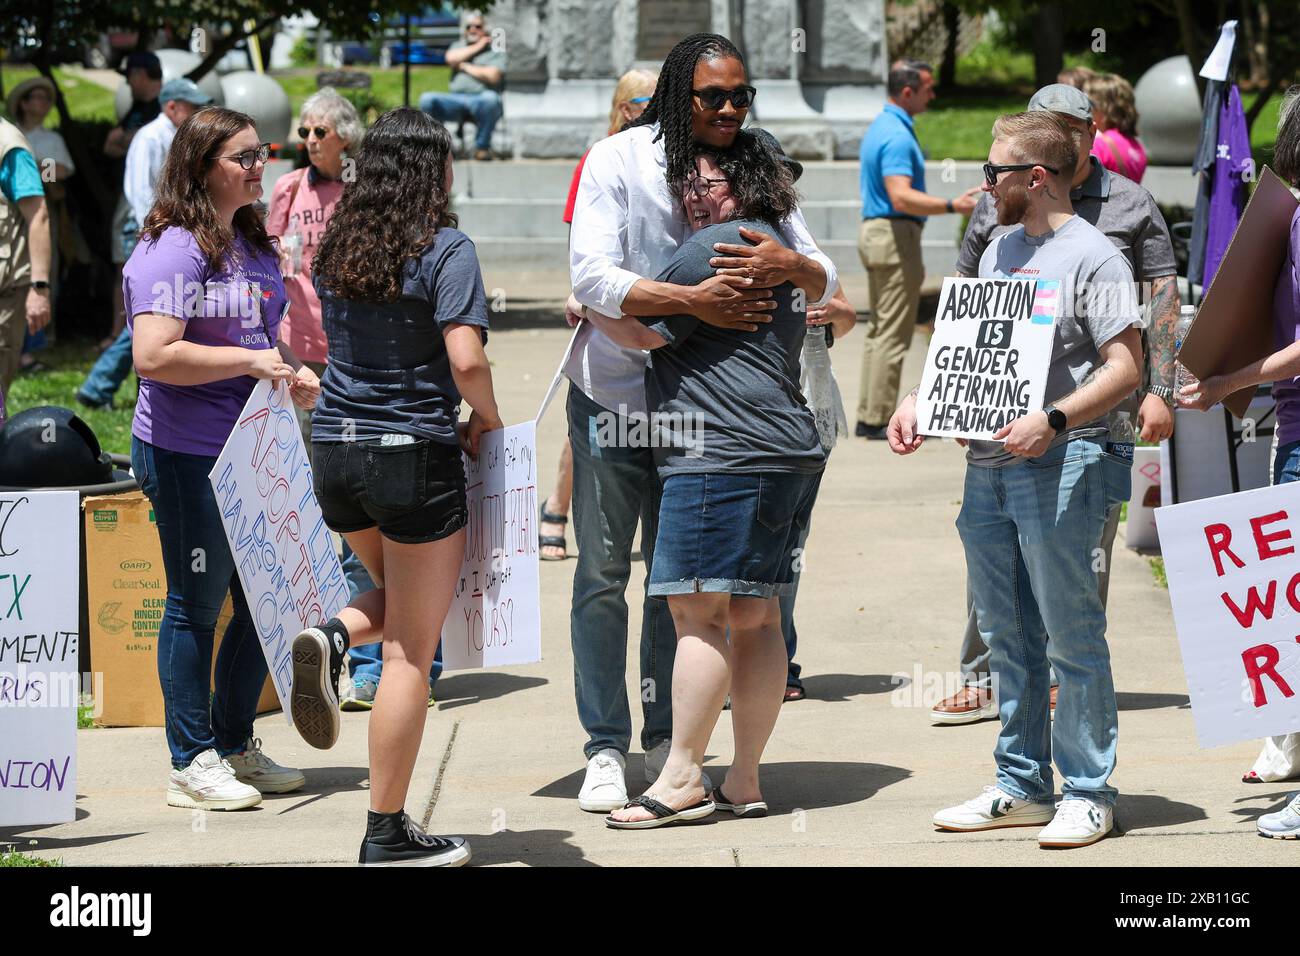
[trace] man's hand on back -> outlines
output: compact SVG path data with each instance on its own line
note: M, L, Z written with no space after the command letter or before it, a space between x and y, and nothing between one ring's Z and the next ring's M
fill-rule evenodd
M745 331L756 331L759 324L771 323L773 317L766 313L776 307L770 288L756 288L758 282L735 275L717 275L694 286L690 294L690 314L707 324L720 328Z
M714 243L714 251L720 254L710 259L710 264L716 268L718 274L752 278L756 286L773 287L789 280L798 261L798 254L784 246L767 233L742 227L739 234L755 241L757 245L741 245L725 243Z

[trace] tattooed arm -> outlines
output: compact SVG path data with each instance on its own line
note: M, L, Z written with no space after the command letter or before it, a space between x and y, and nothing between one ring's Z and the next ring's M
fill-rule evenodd
M1176 330L1181 304L1175 275L1154 278L1149 306L1150 322L1147 333L1149 373L1149 384L1173 389L1175 380L1174 374ZM1149 393L1144 397L1139 414L1140 433L1143 440L1158 441L1168 438L1174 431L1172 410L1163 399Z

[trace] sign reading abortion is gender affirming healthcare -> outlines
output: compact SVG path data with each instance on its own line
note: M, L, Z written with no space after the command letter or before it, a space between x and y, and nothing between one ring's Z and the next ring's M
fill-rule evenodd
M0 826L69 822L75 818L77 717L80 692L78 665L79 636L79 497L76 491L0 492Z
M1054 337L1054 324L1060 309L1060 282L1053 280L948 278L944 280L935 321L935 330L928 351L917 402L918 431L923 435L988 440L1005 424L1042 407Z
M324 522L313 489L312 472L287 386L263 380L255 387L209 477L241 583L285 716L289 720L293 640L303 628L316 625L336 614L348 602L348 591L332 536Z

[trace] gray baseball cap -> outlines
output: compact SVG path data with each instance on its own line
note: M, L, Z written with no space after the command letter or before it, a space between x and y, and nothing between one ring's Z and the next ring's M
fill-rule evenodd
M163 84L157 101L164 104L170 101L177 100L187 102L197 106L204 106L213 103L213 98L201 90L192 80L183 77L169 80Z
M1031 98L1028 105L1028 111L1047 111L1054 112L1089 122L1093 119L1091 102L1086 94L1075 86L1057 83L1048 85L1038 90Z

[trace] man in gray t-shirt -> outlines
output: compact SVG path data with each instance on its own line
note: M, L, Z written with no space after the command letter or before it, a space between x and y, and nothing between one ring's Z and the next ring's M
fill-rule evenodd
M418 107L447 125L470 121L476 126L474 159L490 161L492 133L502 114L501 90L503 86L507 62L505 51L487 30L482 15L471 12L465 20L465 41L454 45L446 52L446 61L452 72L448 93L427 92L421 95Z
M932 822L942 830L965 831L1046 824L1039 834L1040 846L1077 847L1094 843L1111 831L1116 791L1108 782L1115 765L1118 723L1105 631L1107 614L1097 591L1094 561L1109 507L1129 497L1129 462L1107 453L1104 419L1139 384L1141 356L1138 313L1128 264L1102 233L1073 214L1068 185L1077 163L1078 142L1067 125L1047 112L1032 112L999 117L984 174L1002 224L1016 226L984 251L979 276L1058 280L1061 299L1046 393L1047 406L1004 425L992 442L971 442L958 528L965 550L969 588L981 634L990 648L1002 729L995 749L996 785L968 801L936 812ZM902 403L889 424L889 443L896 454L910 454L920 447L914 393ZM1050 669L1061 678L1054 726L1050 718ZM1064 778L1062 804L1053 812L1053 762Z

